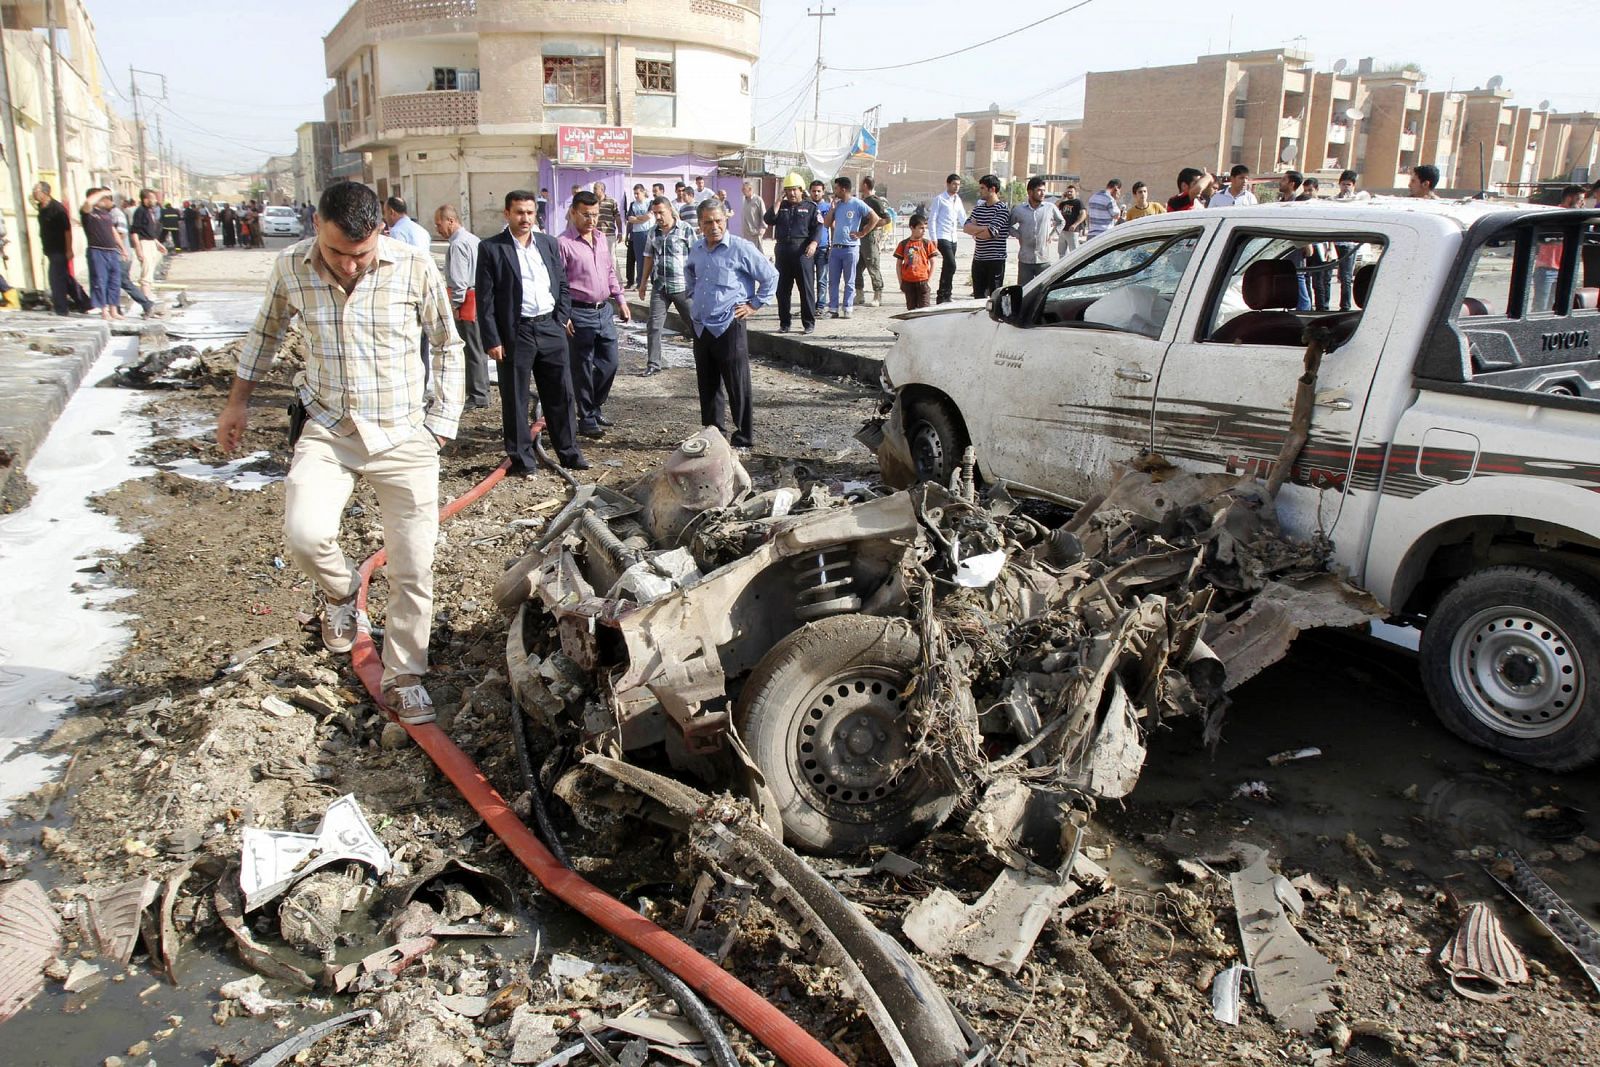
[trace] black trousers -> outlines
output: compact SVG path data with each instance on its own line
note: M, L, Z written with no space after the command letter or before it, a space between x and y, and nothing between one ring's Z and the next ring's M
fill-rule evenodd
M954 240L941 240L937 242L941 265L936 297L938 303L949 302L952 298L956 264L957 245Z
M73 283L68 267L68 257L64 254L49 254L47 258L49 284L53 308L56 314L64 316L69 313L69 297Z
M746 326L743 320L736 320L719 336L713 336L708 329L695 334L694 351L702 425L716 426L725 436L729 432L722 415L722 393L726 392L730 413L735 426L730 441L736 447L750 447L753 442L751 381Z
M536 390L553 447L561 460L568 461L581 455L576 440L576 419L566 334L550 314L533 319L519 319L514 346L499 368L504 442L506 454L517 464L531 470L537 463L529 427L530 378Z
M793 287L798 284L800 295L802 325L809 328L814 326L816 305L813 257L804 255L804 243L779 243L776 249L776 263L778 272L777 303L780 326L787 329L792 323L791 304Z
M973 260L972 267L973 298L978 299L985 298L1003 286L1006 260Z

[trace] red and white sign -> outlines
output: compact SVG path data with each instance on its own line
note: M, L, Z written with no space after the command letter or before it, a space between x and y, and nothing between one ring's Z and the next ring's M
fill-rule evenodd
M631 128L602 126L574 126L560 125L558 129L558 163L564 165L616 167L629 170L633 165L633 136Z

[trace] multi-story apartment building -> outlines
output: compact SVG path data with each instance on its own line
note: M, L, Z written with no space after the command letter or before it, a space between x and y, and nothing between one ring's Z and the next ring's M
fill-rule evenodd
M1588 183L1600 179L1600 113L1549 113L1545 115L1544 134L1540 139L1536 168L1539 181Z
M513 188L548 187L556 201L566 201L571 186L601 180L621 199L632 182L671 181L713 172L717 158L746 147L752 139L751 75L759 44L760 0L626 0L582 5L558 0L357 0L324 40L327 75L335 81L329 117L338 122L340 149L364 154L363 176L383 195L403 194L423 216L442 203L454 204L480 233L501 224L503 195Z
M297 129L297 146L295 154L295 176L293 196L296 203L317 201L321 191L332 179L336 134L332 124L324 121L303 122Z
M1068 172L1068 145L1079 120L1019 121L1019 113L992 106L988 110L959 113L949 118L889 123L880 128L877 161L872 170L894 199L925 200L943 190L945 179L952 172L975 178L992 172L1007 183L1037 174L1059 174ZM1059 191L1063 181L1051 184L1051 191Z

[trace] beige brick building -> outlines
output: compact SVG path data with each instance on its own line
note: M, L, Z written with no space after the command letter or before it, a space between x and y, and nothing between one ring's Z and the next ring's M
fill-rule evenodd
M952 172L975 178L991 172L1006 181L1023 180L1035 174L1070 174L1070 142L1079 120L1020 120L1018 113L993 107L983 111L959 113L949 118L889 123L880 128L877 164L873 171L893 199L924 202L943 190L945 179ZM1065 182L1051 182L1050 191L1059 191Z
M745 147L752 139L751 75L759 44L760 0L632 0L587 4L550 0L357 0L324 40L326 70L337 85L327 101L344 151L365 153L364 177L383 195L405 195L424 216L440 203L454 203L479 233L499 227L503 194L513 188L547 186L556 200L566 200L571 185L601 179L620 201L633 181L673 180L713 172L716 159ZM635 162L632 168L560 164L556 137L560 126L626 127L632 130Z

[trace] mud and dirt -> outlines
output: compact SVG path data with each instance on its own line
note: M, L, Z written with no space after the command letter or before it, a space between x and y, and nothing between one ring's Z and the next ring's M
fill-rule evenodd
M1101 805L1085 844L1110 880L1081 890L1057 912L1015 978L957 959L920 961L1004 1064L1476 1063L1569 1065L1593 1060L1600 1000L1569 959L1524 920L1481 869L1497 847L1518 846L1554 887L1592 918L1600 892L1600 791L1591 775L1553 778L1497 762L1456 743L1431 721L1406 655L1355 636L1316 637L1236 693L1220 752L1207 754L1192 723L1156 733L1142 783L1122 805ZM137 615L135 638L88 706L55 739L73 758L63 780L23 803L4 831L0 875L40 878L58 899L146 875L160 879L196 858L236 861L243 827L311 831L331 801L352 793L405 876L452 857L481 866L516 889L515 936L445 941L410 967L351 996L267 981L260 1000L222 998L220 985L245 975L216 916L207 876L196 873L173 918L183 942L176 989L141 949L127 968L96 960L112 981L97 994L65 994L59 981L3 1030L12 1063L238 1064L309 1024L358 1007L378 1008L383 1021L330 1036L296 1062L332 1065L501 1063L572 1042L541 1038L583 1019L614 1016L644 1000L670 1013L670 1002L623 957L540 891L416 748L380 718L348 667L297 616L315 609L309 582L286 561L281 535L286 375L262 385L242 452L259 488L233 488L166 470L108 493L98 504L144 540L84 579L132 589L117 609ZM523 793L509 735L501 618L490 591L506 565L527 551L565 489L552 474L507 482L445 527L438 547L431 689L443 726L508 798ZM1238 1027L1212 1019L1210 979L1240 956L1238 922L1226 879L1188 861L1223 853L1234 840L1262 845L1284 876L1311 875L1320 889L1295 925L1337 969L1330 1010L1306 1036L1277 1031L1247 990ZM808 959L799 938L755 894L717 885L687 937L852 1063L883 1063L876 1037L835 972ZM750 465L758 486L815 478L873 481L875 463L850 437L876 403L860 386L757 365L757 448ZM673 931L683 928L698 877L671 831L628 819L587 831L556 801L552 817L584 874ZM628 348L608 413L618 426L586 449L594 480L627 485L698 427L693 371L680 367L643 379L641 352ZM897 937L907 906L940 885L973 902L1000 867L959 832L961 815L908 853L915 873L859 873L878 857L816 863L882 929ZM1457 997L1435 960L1464 903L1491 901L1527 957L1532 980L1495 1005ZM151 394L148 413L159 433L142 458L160 468L223 465L208 430L229 383L227 355L214 355L193 389ZM459 495L499 461L498 409L470 412L442 459L442 496ZM370 492L358 489L347 510L343 544L358 559L381 547L381 519ZM331 957L344 964L389 943L358 930ZM551 975L553 950L600 964L578 977ZM281 950L275 904L250 923L260 940ZM1272 753L1312 744L1320 758L1270 765ZM744 1062L771 1062L745 1034L730 1033ZM382 628L382 578L374 586L373 626ZM67 964L93 951L74 943Z

